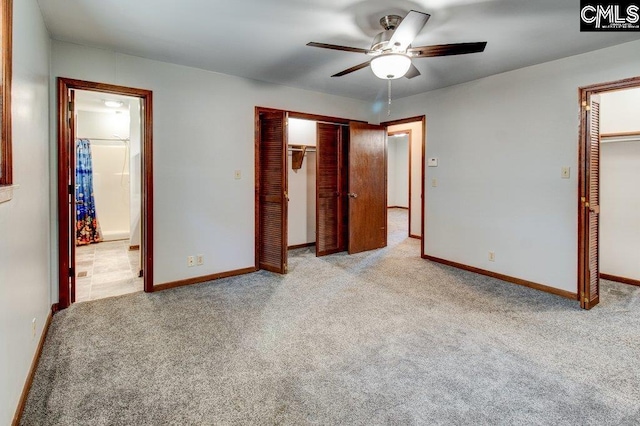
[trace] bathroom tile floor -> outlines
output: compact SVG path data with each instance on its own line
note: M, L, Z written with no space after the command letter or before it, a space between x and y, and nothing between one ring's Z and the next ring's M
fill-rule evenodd
M80 302L141 291L143 290L143 279L138 277L140 250L129 250L129 240L103 242L76 247L76 302Z

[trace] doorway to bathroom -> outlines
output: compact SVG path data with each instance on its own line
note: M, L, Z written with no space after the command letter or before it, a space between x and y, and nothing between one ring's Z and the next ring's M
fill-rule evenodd
M74 111L76 118L75 159L75 268L75 301L80 302L125 294L143 290L142 270L140 260L141 184L140 165L141 143L140 98L82 90L77 90L75 94Z
M59 85L58 199L60 262L59 308L64 308L75 302L81 302L126 294L138 291L152 291L152 249L151 98L151 91L60 78Z

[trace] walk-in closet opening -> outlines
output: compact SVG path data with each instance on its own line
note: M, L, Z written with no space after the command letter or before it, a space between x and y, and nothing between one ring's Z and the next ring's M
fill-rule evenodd
M108 94L77 89L75 96L76 129L75 152L75 246L76 302L99 299L143 290L143 285L140 250L141 240L141 138L140 99L133 97Z
M256 268L286 274L288 267L288 250L315 247L315 256L322 256L347 250L351 254L387 246L386 183L386 127L336 118L310 115L260 107L256 107L256 138L255 142L256 180Z
M579 88L581 119L579 133L579 163L578 238L578 279L577 288L580 306L585 309L590 309L599 303L601 294L613 293L624 294L633 290L624 284L640 286L640 220L640 95L640 76L628 79L602 83Z
M600 245L600 278L602 279L640 286L640 88L602 93L600 97Z
M289 200L288 213L288 250L309 247L315 250L316 238L316 153L317 125L316 121L302 119L288 118L288 133L287 160L288 180L288 196Z

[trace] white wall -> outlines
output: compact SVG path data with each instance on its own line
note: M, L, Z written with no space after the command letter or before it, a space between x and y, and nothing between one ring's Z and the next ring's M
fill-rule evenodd
M411 200L410 225L410 235L419 237L421 234L421 193L422 189L420 184L422 177L422 156L423 136L422 121L417 121L388 127L388 132L406 131L410 131L411 135L410 139L411 157L410 163L411 165L411 183L410 194Z
M79 138L91 138L91 145L93 168L94 195L96 206L96 215L98 219L104 241L128 239L130 235L130 199L129 146L131 142L126 143L117 141L102 141L98 139L113 139L115 134L122 138L129 138L129 114L109 112L77 111L77 134Z
M608 142L606 138L601 141L600 186L600 272L624 278L640 280L640 134L636 139L628 141ZM640 89L622 91L601 94L601 125L602 133L640 132Z
M392 142L395 138L388 137L387 152L387 207L395 205L396 195L395 191L396 185L396 144Z
M52 78L60 76L148 89L153 90L154 170L154 280L156 284L254 266L254 120L255 105L324 115L366 120L370 117L368 104L361 101L249 80L57 41L53 41ZM204 253L205 265L187 268L186 257ZM234 170L241 170L241 180L234 179ZM52 148L55 142L55 129L52 129ZM57 282L52 285L57 299Z
M614 133L640 132L640 88L610 92L601 94L601 118L600 128L601 134Z
M317 121L292 118L288 118L288 143L294 145L303 145L316 147L317 142Z
M0 424L10 424L15 411L46 319L51 307L50 290L50 241L49 196L50 187L49 174L49 120L48 112L49 96L49 39L36 0L14 0L12 113L13 117L13 180L19 187L14 193L13 200L0 204L0 299L3 305L0 319ZM36 323L35 338L32 334L32 321L35 317Z
M388 137L387 177L388 199L388 206L405 207L409 208L409 135L402 135L404 136Z
M141 181L142 183L141 135L142 131L141 126L141 111L140 100L130 101L130 131L129 135L130 139L130 165L129 169L130 175L130 223L129 227L130 231L130 246L141 246Z
M439 167L427 169L427 180L438 178L438 187L426 186L425 203L425 254L531 281L575 293L577 286L577 176L579 107L577 87L640 75L640 42L636 41L601 50L517 70L395 101L391 120L426 114L428 126L427 157L439 157ZM560 179L561 166L571 166L571 179ZM495 251L496 262L488 262L488 251Z

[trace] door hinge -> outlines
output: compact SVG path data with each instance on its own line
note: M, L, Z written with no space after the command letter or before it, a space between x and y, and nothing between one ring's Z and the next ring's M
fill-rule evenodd
M68 187L68 191L69 195L72 195L74 193L74 189L72 184L69 184Z
M69 269L69 277L73 277L75 275L74 270L73 266L72 268L71 266Z
M68 102L68 109L70 112L74 111L74 106L73 102Z
M585 294L583 291L580 295L580 297L586 305L587 304L589 303L589 298L585 296Z
M285 264L284 267L284 272L285 274L288 273L288 264Z

